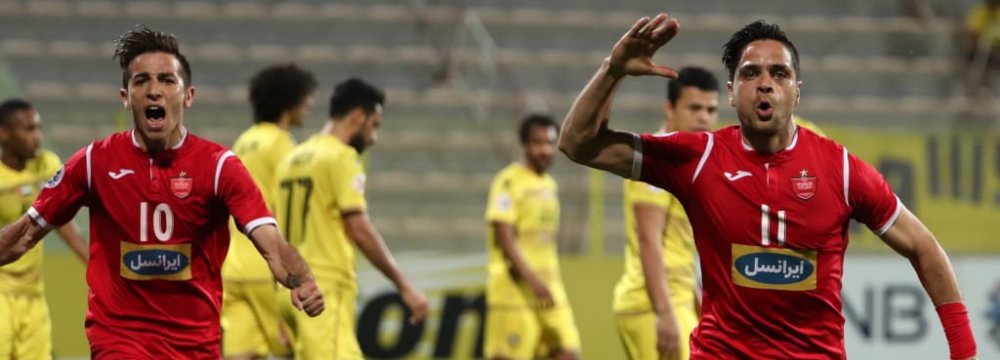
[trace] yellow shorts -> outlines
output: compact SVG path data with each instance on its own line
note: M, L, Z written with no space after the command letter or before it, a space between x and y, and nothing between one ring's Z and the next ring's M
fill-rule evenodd
M230 356L244 354L251 354L262 357L269 355L285 356L290 354L290 349L282 344L279 329L280 324L276 299L275 284L271 281L256 281L252 282L232 281L224 283L224 289L221 319L223 331L223 356Z
M629 359L634 360L658 360L667 358L661 358L656 345L656 317L654 312L650 311L616 315L616 323L621 340ZM680 336L680 355L679 360L685 360L690 357L689 344L690 334L698 324L698 316L693 306L674 306L674 313L678 321Z
M294 308L291 302L289 290L282 288L278 295L281 317L287 323L294 341L294 359L303 359L363 360L363 356L358 343L355 331L355 303L357 296L357 290L335 286L325 287L321 286L323 292L325 304L325 311L317 317L310 317L306 314Z
M44 297L39 295L0 294L0 359L51 359L51 325L48 307Z
M571 309L568 305L559 305L549 309L535 309L524 307L489 306L487 309L484 348L484 358L529 359L540 357L548 357L555 352L568 351L579 353L580 347L580 340Z

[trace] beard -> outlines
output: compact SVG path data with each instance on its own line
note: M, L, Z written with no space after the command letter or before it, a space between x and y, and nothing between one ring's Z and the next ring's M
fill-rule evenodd
M349 141L348 145L354 148L358 153L358 154L362 154L367 147L364 138L360 133L353 136Z

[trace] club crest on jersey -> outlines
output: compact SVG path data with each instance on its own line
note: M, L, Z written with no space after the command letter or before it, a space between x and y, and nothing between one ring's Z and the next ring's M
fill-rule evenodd
M183 199L190 195L193 187L193 182L192 178L186 176L186 172L181 171L178 177L172 178L170 181L170 188L172 193L177 197Z
M59 185L63 177L64 171L64 167L60 167L60 169L45 183L43 187L46 188L54 188Z
M804 169L800 171L799 176L791 178L793 190L797 197L803 200L807 200L811 198L815 195L817 187L817 178L814 176L810 176L807 170Z
M804 291L816 289L817 252L815 250L809 251L778 248L769 248L738 244L732 244L732 277L734 284L750 288L795 291Z
M125 242L121 242L121 251L120 276L134 280L188 280L192 278L190 264L191 244L175 244L143 245Z

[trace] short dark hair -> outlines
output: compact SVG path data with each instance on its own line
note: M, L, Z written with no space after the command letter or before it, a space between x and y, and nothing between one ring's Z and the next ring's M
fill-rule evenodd
M250 81L249 98L253 110L254 122L277 122L284 112L297 106L316 89L317 83L315 76L309 71L299 67L293 63L273 65L260 70Z
M0 103L0 126L9 126L14 118L15 112L27 110L33 110L34 108L32 104L25 100L17 98L11 98Z
M667 84L667 99L672 105L676 103L685 87L695 87L703 91L719 91L719 83L715 76L709 71L701 67L690 66L680 69L677 78L669 80Z
M722 61L726 67L729 73L729 80L733 80L735 75L735 71L740 59L742 51L752 42L760 40L774 40L782 43L791 53L793 67L797 79L800 71L798 51L794 45L787 37L777 24L769 23L763 20L758 20L745 26L740 30L733 34L729 40L723 47L723 52Z
M535 127L541 127L546 128L553 127L558 133L559 129L559 126L550 115L539 114L530 114L523 118L519 127L519 138L522 145L527 143L529 139L531 129Z
M354 109L359 107L368 115L372 114L375 110L377 105L384 105L385 99L385 94L381 89L358 78L350 78L335 86L334 91L330 99L329 118L339 118L344 116Z
M116 47L113 57L118 59L122 73L122 88L127 88L131 75L128 70L129 63L141 54L153 52L162 52L174 55L182 66L182 76L186 87L191 86L192 73L190 65L184 55L180 52L178 40L174 35L152 30L141 24L123 34L115 41Z

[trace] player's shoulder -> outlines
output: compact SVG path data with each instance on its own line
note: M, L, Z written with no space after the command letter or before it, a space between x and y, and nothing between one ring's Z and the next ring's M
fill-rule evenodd
M213 159L217 159L230 153L231 153L229 148L223 145L201 137L192 133L188 132L185 137L182 146L189 147L189 151L193 151L200 156L209 156Z
M832 139L817 133L809 128L800 126L797 135L803 143L805 143L810 147L816 150L835 155L842 155L844 150L844 146Z
M34 160L40 163L45 166L48 166L54 164L60 164L61 162L60 157L54 152L50 150L44 148L39 150Z
M508 189L512 187L522 179L522 175L518 163L514 162L504 167L494 175L492 183L495 186L502 186Z

